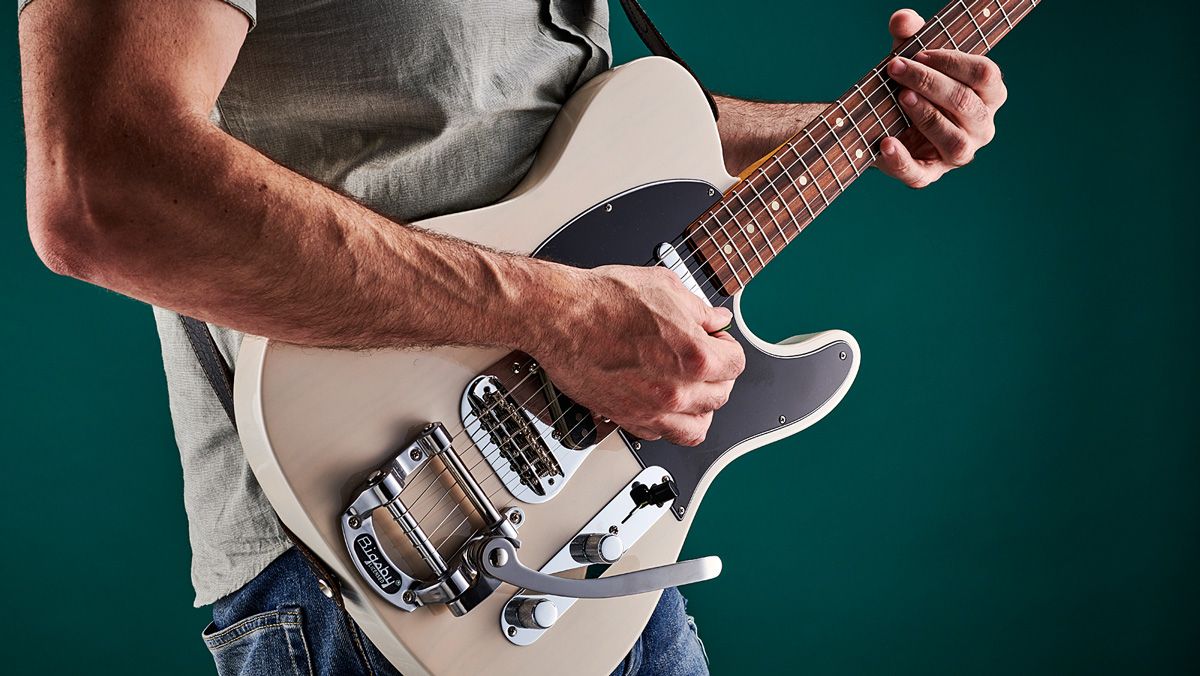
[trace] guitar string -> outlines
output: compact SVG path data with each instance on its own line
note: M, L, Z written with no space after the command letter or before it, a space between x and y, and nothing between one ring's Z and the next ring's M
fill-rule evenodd
M761 192L753 184L750 179L752 177L746 177L748 178L740 183L750 183L748 187L754 191L758 197L758 201L763 203L764 207L761 211L755 211L755 209L741 194L743 186L736 186L729 193L734 195L741 201L743 206L735 210L729 207L727 203L722 205L735 219L737 213L749 212L751 220L756 223L758 222L758 217L765 213L770 216L776 225L779 231L779 236L783 238L785 245L790 242L783 230L782 226L779 226L779 222L772 213L765 208L766 204ZM872 89L870 93L864 94L861 86L855 85L860 96L863 100L852 108L853 113L857 113L859 108L864 104L871 103L872 112L876 113L878 121L873 123L866 127L866 132L855 122L852 126L865 141L865 133L873 133L876 126L882 126L883 122L881 117L878 116L878 111L875 110L880 102L871 101L870 97L880 91L894 85L894 81L886 80L882 77L882 69L886 66L881 64L872 69L871 74L867 76L869 78L874 77L880 79L882 84ZM814 174L814 179L818 181L827 174L832 174L836 180L840 181L840 171L833 164L828 162L819 146L819 143L832 135L836 139L841 143L836 134L834 127L828 123L828 114L832 112L833 105L827 111L818 117L825 123L828 130L822 134L820 139L814 142L817 144L815 148L822 157L823 160L826 160L827 168L823 170L818 174ZM973 27L970 21L964 23L963 27L959 29L952 35L945 27L939 16L935 16L935 18L925 25L926 27L913 36L910 40L925 49L924 45L921 44L921 39L927 31L934 29L934 23L942 25L942 29L950 38L951 45L954 43L953 38L961 34L964 29L970 31ZM863 163L862 167L856 166L854 162L849 159L849 155L845 151L843 145L843 156L846 159L848 168L851 170L851 174L855 176L861 175L862 171L864 171L872 165L877 156L874 150L871 151L872 155L870 161ZM796 150L793 143L790 140L787 145L792 152L796 153L799 159L793 162L784 168L784 174L787 175L788 170L794 167L798 162L802 162L803 154ZM746 237L747 242L753 250L755 256L765 265L760 254L766 249L761 249L748 237ZM507 477L495 474L484 479L481 483L492 478L493 476L501 481L501 485L495 490L488 494L489 498L494 495L501 488L505 487L505 481ZM485 460L490 460L490 456L495 454L485 454L481 453L484 457L482 458L469 468L472 471L480 465ZM782 198L782 192L778 191L773 179L765 172L761 172L763 176L774 189L775 187L777 192ZM772 253L776 253L767 234L763 232L762 237L767 247L771 249ZM1006 9L1003 6L1004 2L995 3L1000 6L1000 13L997 14L995 21L1000 22ZM816 215L823 211L825 207L820 207L817 211L813 212L810 206L806 204L806 208L810 213L810 218L815 218ZM448 535L446 539L439 545L439 549L462 526L461 522L458 527ZM845 105L840 100L834 104L841 108L843 112L850 114L846 109ZM423 519L440 505L441 499L421 518ZM975 33L983 38L982 26L975 26ZM576 428L585 421L581 420L572 427L568 434L573 433ZM904 116L895 122L901 123L901 128L906 127ZM716 267L710 258L705 258L705 262L709 264L712 269ZM714 211L703 223L713 220L717 213ZM442 523L431 532L430 537L432 538L440 528ZM718 275L713 274L704 281L711 282L713 278ZM691 252L688 256L695 261L696 253ZM431 487L437 483L432 481L426 488L426 492ZM949 19L952 23L964 17L960 16L954 19ZM419 501L424 494L424 490L413 504ZM750 275L755 274L752 268L748 268ZM456 438L467 430L463 430L455 435ZM797 234L802 231L804 226L799 226ZM525 403L526 406L534 397L530 397ZM799 194L801 190L797 189L798 196L803 199L803 195ZM450 512L443 520L443 522L454 512ZM992 22L985 18L984 25ZM804 133L808 135L811 140L812 134L806 131ZM529 378L532 374L526 376L522 381L523 382ZM890 133L890 129L884 129L884 133ZM732 266L730 266L735 275L740 283L740 279L732 269ZM1017 20L1019 21L1024 16L1024 12ZM553 424L557 424L561 419L555 420ZM778 162L778 157L775 162L782 166L782 163ZM448 490L442 497L450 494ZM901 49L896 53L901 53L905 50ZM753 202L755 198L750 198L749 202ZM739 245L739 255L740 253L741 245ZM826 206L830 203L826 200ZM811 148L804 151L807 153ZM719 223L723 228L723 223ZM959 5L963 4L960 0ZM975 47L979 46L978 42ZM674 268L674 264L670 267ZM847 133L850 131L847 128ZM546 411L543 408L543 413ZM991 4L990 2L985 4Z
M881 68L884 66L877 66L868 77L876 77L880 79L882 83L880 86L876 86L869 94L863 94L862 87L858 85L854 86L858 89L859 94L863 100L858 104L852 107L855 114L861 106L866 103L871 103L872 112L876 113L878 118L878 111L873 109L877 108L879 102L871 101L870 97L882 89L885 89L894 84L893 82L882 78L882 73ZM769 214L777 226L779 222L766 208L756 212L755 209L748 203L746 199L742 197L741 190L744 186L734 186L736 187L729 192L736 196L742 202L743 206L735 210L730 208L727 203L723 205L727 212L728 210L736 219L736 213L745 212L749 212L752 221L757 222L758 216L764 213ZM818 117L825 123L828 130L822 134L820 140L816 141L817 144L816 149L820 155L824 156L824 154L819 147L819 143L832 135L837 140L836 132L833 126L828 124L828 119L827 114L823 114ZM853 161L850 161L847 152L842 156L846 157L848 169L849 167L853 176L861 175L861 172L870 166L876 158L875 152L872 151L871 161L864 163L862 167L856 166ZM836 169L833 164L826 161L828 168L815 175L815 179L819 181L826 174L832 174L840 183L840 170ZM943 23L939 17L934 17L938 24L942 24L943 28L942 29L947 35L951 37L951 43L953 44L953 38L961 34L964 29L968 30L972 27L969 22L964 22L963 27L957 30L953 36L945 28ZM934 21L930 21L926 26L926 28L914 35L910 40L925 48L921 43L921 39L928 30L933 30ZM765 249L759 249L755 243L747 236L747 244L749 244L753 250L756 257L762 262L761 256L759 254ZM765 202L762 197L762 193L758 191L757 187L753 185L750 180L746 180L741 183L750 183L749 188L753 190L758 196L758 200L763 203L765 208ZM479 466L485 460L490 460L490 456L495 454L480 454L484 456L469 469L473 470ZM879 118L879 122L873 122L868 126L866 128L867 132L873 133L875 126L882 126L882 118ZM774 254L774 248L771 244L769 237L764 233L762 238L767 247L771 248ZM796 153L801 162L802 160L803 154L795 150L793 143L789 142L789 150ZM810 213L810 217L815 218L815 215L823 211L825 207L821 207L814 213L810 207L807 208ZM781 226L779 229L779 234L784 240L785 244L791 242L789 241ZM772 187L776 187L772 178L764 172L762 172L764 176L771 185ZM859 126L854 122L854 127L865 140L865 134ZM495 477L501 481L502 487L504 486L504 482L507 477L496 474ZM785 176L788 170L796 165L797 161L794 161L784 169ZM572 427L568 434L572 432L584 421L576 422L576 425ZM440 503L440 500L439 503L429 510L423 518L427 517ZM845 105L839 101L836 105L846 111ZM997 4L1001 6L1001 13L1004 13L1006 8L1003 7L1003 3L998 2ZM715 268L710 259L706 258L705 260L710 266ZM709 282L717 275L713 275L704 281ZM705 221L714 219L716 214L714 213ZM976 33L982 37L982 32L977 28ZM962 18L960 15L958 18L949 20L952 22L956 21ZM695 260L695 252L688 255ZM997 15L996 21L999 22L1001 20L1001 16ZM902 118L902 119L896 121L902 123L906 120ZM812 135L806 131L805 133L812 139ZM798 230L797 235L803 229L803 225ZM532 397L524 403L527 405L529 401L532 401ZM461 431L454 436L459 437L462 433ZM493 477L491 475L483 480L485 481ZM749 269L750 275L754 274L753 270ZM432 483L426 487L426 490L434 484ZM885 134L889 132L889 129L884 129ZM985 20L985 25L992 22ZM777 157L775 161L782 166L782 163L779 163ZM457 531L457 527L456 530L451 532L451 536ZM496 491L494 491L488 496L494 495ZM417 501L419 501L422 496L418 496ZM902 53L904 49L902 49L897 53ZM827 110L826 113L832 112L832 110ZM739 245L739 252L740 254L741 245ZM529 376L522 380L523 383ZM750 198L750 202L753 202L753 198ZM552 424L557 424L558 420L557 420ZM901 124L902 128L907 125ZM737 278L740 284L740 277ZM800 189L796 191L800 194ZM1023 15L1017 19L1023 18ZM826 160L828 159L823 157L821 158ZM978 43L974 46L978 47ZM829 204L826 201L826 206ZM415 500L414 505L417 504ZM434 530L435 534L437 529ZM791 211L789 208L789 214ZM461 523L459 527L461 529Z

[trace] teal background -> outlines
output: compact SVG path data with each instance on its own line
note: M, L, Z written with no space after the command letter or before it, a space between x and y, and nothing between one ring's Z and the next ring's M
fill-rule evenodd
M1197 174L1195 10L1181 1L1131 7L1048 1L995 51L1012 93L998 119L999 135L971 167L914 192L872 171L749 288L745 304L752 327L769 340L836 326L855 333L865 354L861 374L843 404L820 425L736 462L717 482L699 514L685 555L721 554L726 564L722 578L687 590L717 674L1185 673L1200 665L1200 525L1196 257L1200 250L1192 202ZM145 305L45 271L31 249L24 226L22 134L16 40L8 39L0 56L0 180L4 457L0 495L1 670L10 673L213 673L198 634L208 615L192 607L180 479L151 314ZM846 3L647 2L662 29L714 90L763 99L829 100L886 52L885 22L897 0ZM645 52L623 20L614 14L614 42L621 61ZM3 18L6 34L16 36L15 15Z

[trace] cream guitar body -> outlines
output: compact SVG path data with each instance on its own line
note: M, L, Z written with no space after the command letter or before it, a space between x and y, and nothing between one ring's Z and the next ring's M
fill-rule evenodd
M725 172L717 129L703 94L688 73L671 61L651 57L615 69L592 80L567 103L548 135L528 176L507 199L486 208L430 219L420 226L502 250L538 255L581 266L610 263L667 265L700 295L735 309L734 335L744 346L749 364L725 408L717 413L707 442L693 450L594 428L547 388L531 359L497 350L464 347L356 352L300 348L253 337L244 339L236 367L235 398L241 438L253 471L283 522L339 575L351 614L374 643L405 675L608 674L631 648L655 606L661 586L710 578L720 571L715 559L620 578L615 576L675 562L705 492L722 468L741 454L802 430L825 416L845 395L859 367L858 345L843 331L829 331L770 344L756 338L739 314L740 293L725 295L682 234L737 181ZM579 580L589 564L612 562L601 578ZM518 565L566 580L566 588L526 574ZM555 427L565 415L572 427Z

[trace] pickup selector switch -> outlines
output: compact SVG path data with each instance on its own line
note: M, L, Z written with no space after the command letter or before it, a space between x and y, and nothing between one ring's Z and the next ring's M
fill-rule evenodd
M526 629L548 629L556 623L559 614L558 609L554 602L545 598L526 598L510 604L505 609L506 618L510 624Z
M582 564L611 564L616 562L624 552L623 544L617 535L609 533L580 534L571 542L570 549L571 558Z

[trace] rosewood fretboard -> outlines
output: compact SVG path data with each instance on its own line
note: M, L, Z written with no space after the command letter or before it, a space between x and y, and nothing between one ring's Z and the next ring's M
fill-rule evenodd
M896 98L899 88L885 72L890 55L819 115L809 125L760 162L713 207L689 227L687 236L692 247L706 263L717 287L731 294L742 288L848 186L877 159L881 138L898 134L910 125ZM910 58L925 49L956 49L974 54L985 54L1037 5L1040 0L956 0L937 13L916 35L892 52Z

